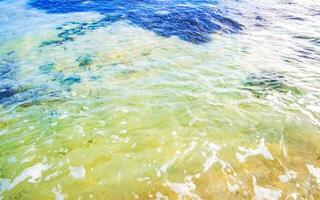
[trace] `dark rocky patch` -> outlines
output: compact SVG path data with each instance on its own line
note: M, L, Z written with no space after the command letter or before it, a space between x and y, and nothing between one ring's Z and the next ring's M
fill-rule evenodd
M54 63L48 63L50 64L41 65L39 68L40 73L43 74L47 74L53 71L54 69Z
M2 58L4 59L0 59L0 104L1 104L7 100L5 99L7 99L13 96L18 92L19 86L17 81L16 78L19 68L16 62L15 62L9 58Z
M40 44L40 47L51 46L49 45L58 46L69 41L74 41L76 36L84 35L87 31L91 31L97 29L101 27L104 27L119 20L120 20L121 16L105 16L104 18L96 22L91 23L79 22L67 22L56 28L59 32L56 39L45 41Z
M70 86L76 83L80 83L81 82L81 78L78 76L71 76L69 77L68 77L62 80L61 83L65 85Z
M242 88L251 92L258 98L266 96L272 93L272 92L287 93L291 93L294 95L301 95L302 93L299 89L295 87L290 85L286 76L279 74L275 72L263 72L260 74L250 74L242 83Z
M15 59L14 53L11 53L6 56L6 58L0 59L0 105L5 107L10 106L15 106L28 107L38 103L42 101L49 101L55 99L59 99L59 93L57 89L54 82L42 82L34 84L27 81L23 78L29 79L27 77L19 76L20 67L18 63ZM40 73L45 74L52 72L54 69L54 64L50 63L39 67ZM66 82L71 81L67 79Z
M37 98L40 92L40 89L38 89L23 87L17 79L17 75L19 71L19 65L14 60L14 53L10 53L7 58L0 60L0 102L3 106L7 106L24 102L31 101Z
M93 59L91 55L87 54L82 56L81 56L77 58L78 66L82 69L87 69L89 66L90 65L93 63Z

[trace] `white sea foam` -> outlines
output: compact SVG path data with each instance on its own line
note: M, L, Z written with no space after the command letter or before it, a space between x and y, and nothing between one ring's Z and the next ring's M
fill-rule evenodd
M278 189L273 189L264 187L257 185L256 179L257 178L253 177L253 184L254 194L255 192L254 200L277 200L281 197L282 193L282 191Z
M221 150L221 146L216 144L211 143L207 143L203 146L206 148L202 151L202 155L206 158L204 165L203 163L204 172L208 170L213 164L219 161L219 159L217 155L220 150Z
M297 173L294 171L290 171L286 170L284 175L279 175L279 179L282 183L286 183L296 178L297 177Z
M265 145L264 139L262 139L261 138L260 143L257 149L253 149L242 147L237 148L241 151L241 153L239 152L236 153L236 156L239 162L245 162L247 158L251 156L262 155L265 159L269 160L273 160L273 157L271 153Z
M157 176L160 177L162 173L165 173L168 169L169 167L173 165L178 157L181 153L178 151L177 151L174 157L166 162L166 163L163 164L157 172Z
M22 171L17 177L12 180L8 179L1 179L0 182L0 193L12 189L19 184L24 181L28 181L30 183L38 183L42 176L42 173L50 168L50 164L38 163Z
M62 172L61 171L57 171L55 172L52 174L51 174L44 178L45 181L48 181L55 177L59 176Z
M228 181L227 183L228 189L230 192L237 192L235 191L239 190L239 185L237 184L232 184Z
M17 177L13 180L11 184L12 186L13 187L25 180L29 180L27 181L31 183L36 183L41 177L42 176L42 172L47 170L51 167L47 164L39 163L35 165L26 169Z
M320 168L317 168L312 165L308 164L306 165L309 172L311 174L316 178L316 181L319 185L320 183Z
M33 156L27 157L21 160L20 163L21 164L28 163L26 162L30 162L35 158L34 154Z
M168 169L170 167L174 164L179 157L180 155L181 157L179 158L182 158L190 153L195 147L197 143L194 141L192 141L189 145L184 151L182 155L180 151L176 151L175 156L171 159L164 163L157 172L157 176L160 177L162 173L165 173Z
M286 197L285 200L292 200L290 199L295 200L299 200L300 199L299 196L302 196L298 193L292 193ZM301 199L303 199L302 197Z
M59 185L56 186L58 187L53 188L52 192L55 194L55 199L58 200L65 200L63 199L67 196L64 194L62 194L61 190L61 186Z
M85 177L86 173L86 171L84 167L82 166L78 166L80 167L69 167L70 172L69 175L76 179L83 179Z
M169 200L169 198L161 193L162 192L157 192L156 195L156 200Z
M189 197L192 199L200 200L201 198L193 192L196 188L196 186L192 181L193 176L187 176L185 179L185 183L174 183L167 181L166 181L165 185L167 186L173 191L178 194L179 198L180 199L182 199L184 197Z
M183 154L184 155L186 155L190 153L195 147L197 143L194 141L192 141L189 145L187 149L186 148Z

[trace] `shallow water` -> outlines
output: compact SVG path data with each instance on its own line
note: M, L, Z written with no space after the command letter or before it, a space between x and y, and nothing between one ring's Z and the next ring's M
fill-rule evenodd
M86 1L2 0L0 7L0 199L221 199L320 199L320 74L320 5L318 1L307 0L283 1L197 1L193 0L157 1L150 0L140 1Z

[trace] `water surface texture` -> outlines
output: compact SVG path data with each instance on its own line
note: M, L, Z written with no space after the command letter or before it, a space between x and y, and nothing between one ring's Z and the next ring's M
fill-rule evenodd
M178 199L271 199L320 199L320 2L316 0L273 0L267 1L219 0L54 0L1 0L0 8L0 199L54 199L58 200L77 199L155 199L159 200Z

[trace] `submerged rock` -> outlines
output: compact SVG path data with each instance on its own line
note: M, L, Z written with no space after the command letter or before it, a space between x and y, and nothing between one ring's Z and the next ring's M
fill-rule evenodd
M65 85L70 86L76 83L80 83L81 82L81 78L78 76L70 76L70 77L63 79L61 83Z
M90 56L90 54L86 54L86 55L81 56L77 58L78 66L83 69L85 69L94 62L93 61L91 54Z
M94 30L101 27L104 27L118 20L120 18L117 16L105 16L104 18L96 22L91 23L79 22L67 22L56 28L56 29L60 31L57 35L57 38L51 40L45 41L41 43L40 47L51 46L49 45L58 46L64 44L65 42L74 41L76 36L84 35L87 31Z
M27 88L22 86L17 78L17 75L19 71L19 65L14 60L14 53L10 53L9 57L4 59L0 60L0 102L3 106L7 106L24 102L31 101L36 98L37 98L39 91L38 89Z
M42 101L49 101L53 99L57 99L61 92L57 92L57 88L54 87L55 83L42 82L34 84L27 81L23 80L23 77L18 76L19 71L20 67L14 57L11 53L8 58L0 59L0 105L5 107L8 106L18 106L27 107L33 105ZM39 67L40 73L47 73L51 72L54 68L54 64L50 63Z
M24 88L20 87L20 90L15 91L15 94L9 98L7 98L3 105L6 106L17 104L31 103L32 102L36 100L40 97L41 89L37 88Z
M295 87L290 85L286 76L279 74L275 72L263 72L260 74L251 74L242 82L243 88L244 89L250 91L257 97L262 97L267 95L271 93L271 92L288 93L290 92L294 95L301 95L302 93L299 89Z
M49 73L53 70L54 70L54 63L48 63L50 64L41 65L39 68L40 73L44 74L48 74Z
M1 99L7 98L12 96L15 95L16 91L11 87L10 86L6 87L7 86L1 86L0 91L0 102L1 104Z
M16 77L18 69L18 65L14 61L7 59L0 59L0 104L6 101L6 99L11 97L15 95L16 94L19 87L17 82Z

